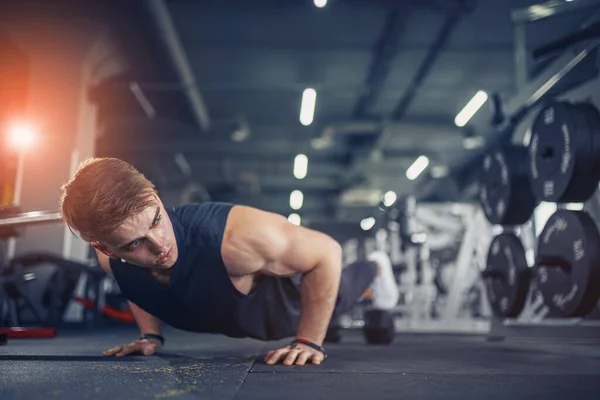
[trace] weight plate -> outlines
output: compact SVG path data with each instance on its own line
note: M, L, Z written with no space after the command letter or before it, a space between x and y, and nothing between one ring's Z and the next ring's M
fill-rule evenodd
M553 314L565 317L582 317L591 312L600 298L600 235L592 218L585 211L559 210L549 218L538 240L538 255L536 261L536 280L545 302Z
M589 130L591 139L591 146L592 151L590 160L591 162L591 169L590 173L594 175L594 191L597 186L596 184L600 179L600 113L594 105L590 103L580 103L576 105L582 114L586 124L586 128Z
M482 273L486 285L487 295L494 313L500 317L515 318L521 313L525 305L530 285L530 269L527 263L525 251L520 239L511 233L502 233L492 240L488 253L486 264L486 268Z
M395 324L393 315L390 311L374 309L365 311L365 323L363 331L367 343L372 344L390 344L394 341L395 335Z
M518 225L523 224L529 220L537 204L537 200L531 189L527 168L527 149L523 147L508 146L487 155L484 159L480 177L480 188L479 195L480 203L489 222L493 224L506 225Z
M590 104L574 104L566 102L554 102L544 108L539 112L532 125L532 134L529 147L529 173L532 189L538 201L561 202L585 202L592 196L598 183L597 150L600 132L597 128L599 125L600 115L595 107Z

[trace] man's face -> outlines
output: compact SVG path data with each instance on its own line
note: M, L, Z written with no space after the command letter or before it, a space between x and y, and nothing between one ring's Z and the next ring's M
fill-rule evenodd
M106 254L114 258L121 258L132 264L142 267L157 269L168 269L174 265L178 257L178 249L172 224L160 200L155 196L156 202L137 215L131 217L108 236L103 239L97 247Z

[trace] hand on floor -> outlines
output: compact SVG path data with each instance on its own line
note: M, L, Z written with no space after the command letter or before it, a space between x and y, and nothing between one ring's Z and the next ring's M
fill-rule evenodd
M286 346L276 350L269 351L264 359L267 364L275 364L281 361L285 365L304 365L308 362L312 362L312 364L321 364L324 359L324 355L319 351L303 344L298 344L293 350L290 345L286 345Z
M139 339L127 344L119 345L112 348L103 352L103 356L115 356L119 357L124 356L131 354L141 354L147 356L153 355L159 351L161 347L161 342L156 339Z

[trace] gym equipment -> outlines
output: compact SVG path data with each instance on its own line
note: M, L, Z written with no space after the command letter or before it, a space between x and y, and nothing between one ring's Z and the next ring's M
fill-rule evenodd
M480 274L483 267L491 238L491 227L480 205L469 203L436 203L418 202L414 214L407 223L414 227L415 244L406 247L399 262L403 267L398 273L400 299L394 310L396 332L441 333L483 333L489 331L489 321L477 315L481 314L486 315L489 305L487 301L480 301L478 314L472 312L473 298L464 295L473 291L475 285L483 287ZM439 291L435 278L443 268L444 294Z
M511 146L506 146L485 156L480 179L480 188L479 197L481 205L489 222L493 224L504 225L520 225L529 220L537 204L536 198L530 187L527 165L527 149L523 147Z
M382 310L374 310L376 309L366 311L365 316L365 324L363 328L363 333L368 344L385 344L387 345L392 343L395 337L395 324L393 315L390 311Z
M19 286L12 278L13 268L4 268L7 263L3 258L0 262L0 280L2 284L0 288L0 311L7 311L6 320L13 324L20 322L18 318L24 304L29 315L39 322L44 319L51 320L55 317L53 305L58 301L56 294L60 292L61 288L56 286L48 286L53 289L44 292L38 304L43 307L32 307L31 299L27 297L21 297ZM39 211L22 213L18 206L3 207L0 213L0 239L5 240L21 235L24 226L46 223L60 220L60 213L52 211ZM5 342L7 338L44 338L53 337L57 334L53 327L22 327L18 326L2 327L6 315L0 314L0 334ZM42 277L49 278L51 284L55 283L49 268L42 268L38 273L25 274L20 278L24 281L32 281L38 278L34 285L35 287L42 281Z
M51 254L35 253L19 257L13 259L4 273L4 280L3 287L6 294L13 302L15 315L13 319L19 322L19 326L34 325L49 327L55 327L60 325L64 313L74 291L81 274L86 274L91 278L86 281L86 292L100 293L100 281L106 274L99 268L95 268L59 257Z
M6 225L0 225L0 240L5 240L14 237L20 236L22 232L19 227L13 224L8 224ZM19 207L15 206L8 207L0 207L0 223L6 219L21 214Z
M594 106L588 103L573 103L562 101L554 101L540 110L532 125L532 135L529 147L529 172L532 189L539 201L544 201L564 203L571 202L585 202L592 196L600 179L600 165L598 159L600 155L600 114Z
M107 304L100 307L101 313L105 316L122 322L131 323L136 323L135 317L128 306L122 307L118 307ZM98 306L94 300L86 298L76 296L72 298L89 310L95 310ZM109 297L107 294L106 299L108 303Z
M0 220L0 227L7 229L11 227L23 226L30 225L46 223L56 221L60 221L61 219L60 213L52 211L36 211L32 212L26 212L17 214L13 214L9 216L2 216ZM19 208L14 208L17 210Z
M592 131L591 127L573 130L573 121L588 123L585 111L576 112L574 119L569 113L580 106L570 107L574 100L595 99L600 71L598 60L600 40L582 40L581 30L575 29L568 39L564 37L535 51L531 46L530 31L536 36L544 31L549 24L560 24L561 16L576 11L589 10L589 16L600 7L600 3L592 1L577 2L548 2L512 11L515 45L515 72L517 93L503 105L505 120L490 127L489 118L471 121L471 129L478 132L485 132L496 139L497 143L524 143L529 140L529 173L533 191L538 201L558 203L571 202L572 198L561 196L556 184L563 184L563 190L571 184L571 179L597 181L597 176L579 172L581 159L581 142L589 141L587 153L592 152L591 135L586 133ZM490 321L489 339L500 340L511 338L559 338L570 342L575 338L597 338L600 334L600 323L588 317L567 319L551 311L538 287L539 276L535 261L538 245L540 227L536 217L529 222L515 229L526 250L528 264L532 266L531 289L524 309L517 318L504 318L492 313ZM548 120L544 121L544 110L557 103L568 109L569 121L565 120L565 135L558 119L554 117L553 134L559 150L550 147L542 147L540 129L544 133L545 124L555 116L547 115ZM544 184L549 176L540 176L547 171L538 171L538 176L533 176L532 165L545 161L547 170L551 159L558 167L550 178L549 185ZM532 61L539 57L548 57L547 62L532 65ZM562 164L575 170L565 170L566 174L560 170ZM585 148L583 160L590 161ZM565 147L565 138L568 138L569 147ZM587 24L581 29L585 30L592 25ZM545 216L542 227L548 222ZM586 209L592 201L586 201ZM532 124L537 118L538 126ZM540 24L541 19L549 22ZM539 159L532 157L533 152ZM586 196L579 193L580 198ZM559 159L564 154L564 160Z
M56 335L56 328L46 327L35 328L25 327L11 327L9 328L0 328L0 334L5 336L8 338L54 338Z
M549 218L539 238L536 265L536 281L545 302L552 313L564 317L583 317L592 311L600 298L600 235L592 218L584 211L559 210Z
M515 234L505 232L495 237L491 243L487 258L486 269L481 273L486 285L488 298L494 313L500 317L515 318L521 313L525 305L530 286L531 271L527 263L525 251L521 241Z

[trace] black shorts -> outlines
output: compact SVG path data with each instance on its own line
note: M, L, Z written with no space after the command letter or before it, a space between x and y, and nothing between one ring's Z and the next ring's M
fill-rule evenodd
M343 268L342 272L337 300L332 319L346 313L350 312L371 285L377 275L378 269L377 264L371 261L361 260L353 263ZM301 275L293 278L295 284L299 287L301 279Z

